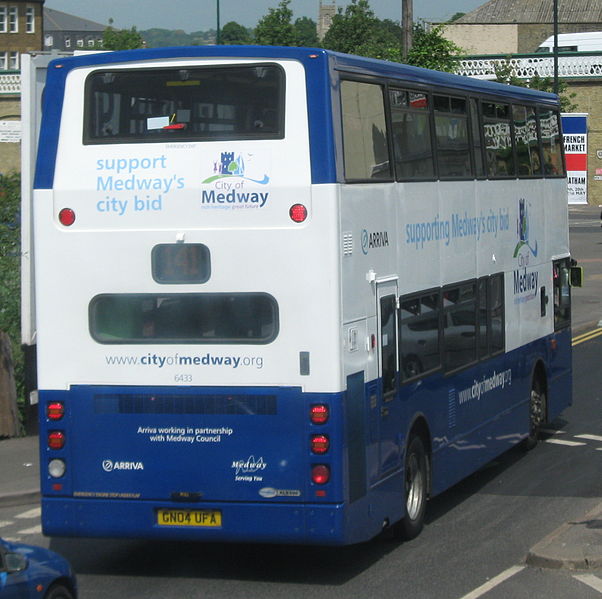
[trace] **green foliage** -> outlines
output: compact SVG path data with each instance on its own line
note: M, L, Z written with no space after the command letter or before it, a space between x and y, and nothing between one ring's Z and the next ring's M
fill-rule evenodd
M295 20L294 26L297 45L309 47L315 47L319 45L316 22L308 17L302 17Z
M241 25L233 21L232 21L225 24L221 30L220 35L221 44L232 45L237 45L248 44L252 42L252 36L248 29Z
M408 56L407 63L411 65L452 73L457 71L459 66L458 56L463 51L460 47L445 38L442 33L443 26L432 27L428 32L425 26L421 24L416 24L413 30L413 44Z
M188 46L209 44L214 42L216 35L215 30L210 30L206 32L193 32L188 34L181 30L170 30L158 28L154 28L140 32L148 48L152 48L174 46Z
M281 0L276 8L270 8L268 14L260 19L255 30L255 42L260 45L297 46L297 39L294 26L291 22L293 13L289 6L291 0Z
M112 27L113 20L109 19L109 25L105 30L103 34L103 42L102 49L107 50L123 50L140 48L144 47L144 41L141 34L137 31L135 26L128 30L125 29L119 30Z
M24 371L23 356L20 343L21 335L20 328L21 324L20 313L20 265L21 259L20 236L20 176L17 172L6 175L0 175L0 329L8 334L11 340L17 387L17 395L22 400L24 392Z
M467 13L461 12L457 12L449 19L448 23L452 23L464 16Z
M514 73L514 69L509 59L507 59L494 67L497 82L505 84L513 85L547 92L554 93L554 82L552 77L542 77L537 74L529 79L519 79ZM561 80L558 83L558 93L562 112L576 112L578 107L573 103L576 93L570 92L567 83Z

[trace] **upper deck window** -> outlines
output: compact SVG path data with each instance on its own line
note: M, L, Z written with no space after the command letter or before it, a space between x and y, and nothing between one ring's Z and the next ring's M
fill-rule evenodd
M102 70L92 73L86 81L86 92L84 144L110 143L165 142L181 140L279 139L284 137L284 72L278 65L264 64L249 66L192 67L175 69Z

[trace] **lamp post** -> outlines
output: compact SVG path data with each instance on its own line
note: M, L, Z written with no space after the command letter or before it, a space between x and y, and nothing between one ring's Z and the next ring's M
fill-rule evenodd
M558 0L553 0L553 17L554 37L553 66L554 70L553 85L554 94L558 94L559 90L558 69Z
M217 23L216 40L216 45L220 45L221 43L220 19L220 0L216 0L217 4L216 5Z

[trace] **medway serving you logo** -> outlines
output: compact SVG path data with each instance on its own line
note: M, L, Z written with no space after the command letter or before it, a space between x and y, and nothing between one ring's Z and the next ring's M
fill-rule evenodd
M202 190L201 204L203 208L236 209L252 209L263 208L269 200L270 191L257 191L252 188L256 185L268 185L270 177L260 169L255 164L257 157L253 154L237 154L229 152L220 152L220 158L213 161L213 174L201 182L213 188L206 190Z
M536 239L534 243L529 239L530 233L530 223L528 207L525 198L519 199L519 216L517 220L517 230L518 242L514 251L513 257L517 259L518 267L514 272L514 289L515 303L522 303L536 298L538 287L538 270L529 267L532 258L536 258L538 254L538 243Z

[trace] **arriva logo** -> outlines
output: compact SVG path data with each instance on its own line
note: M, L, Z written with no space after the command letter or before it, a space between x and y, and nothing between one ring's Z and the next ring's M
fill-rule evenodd
M369 232L363 228L361 236L361 245L363 254L367 255L370 249L387 247L389 246L388 233L387 231L375 232Z
M114 461L106 459L102 461L102 467L105 472L112 472L118 470L143 470L144 466L142 462L138 462Z

